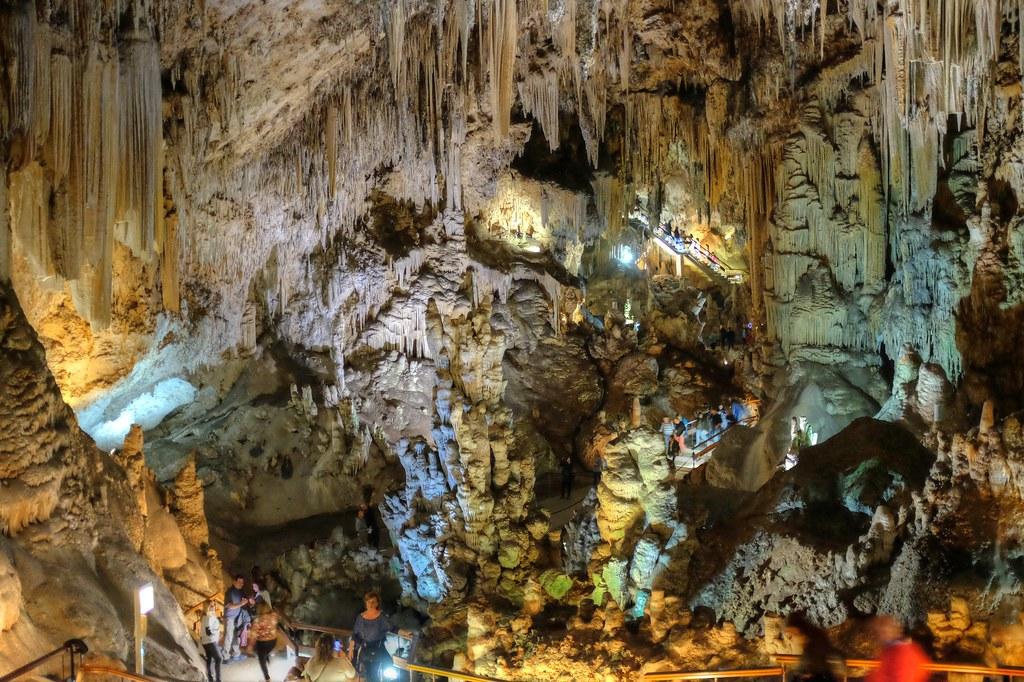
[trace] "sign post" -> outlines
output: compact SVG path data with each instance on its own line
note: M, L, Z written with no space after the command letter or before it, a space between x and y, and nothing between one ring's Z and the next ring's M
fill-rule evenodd
M144 674L144 642L147 630L147 615L154 609L154 589L151 583L147 583L139 588L134 595L134 629L135 651L135 673L140 675Z

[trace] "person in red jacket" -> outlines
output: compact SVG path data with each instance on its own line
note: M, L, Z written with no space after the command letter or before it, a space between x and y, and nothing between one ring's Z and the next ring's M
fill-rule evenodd
M867 677L867 682L924 682L929 679L930 674L926 669L929 660L923 649L916 643L904 637L902 627L891 616L878 616L873 621L872 628L880 649L880 666Z

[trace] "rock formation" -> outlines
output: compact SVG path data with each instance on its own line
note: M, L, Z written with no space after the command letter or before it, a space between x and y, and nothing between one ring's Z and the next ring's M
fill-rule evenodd
M102 655L125 662L124 599L142 578L155 582L168 636L156 644L155 665L174 677L194 677L195 652L179 610L222 588L222 572L276 565L284 607L300 618L326 618L319 596L350 609L361 589L376 587L427 619L422 655L510 678L626 677L642 666L721 666L764 661L781 647L776 617L800 608L857 646L857 619L881 610L929 625L942 655L1015 660L1019 585L1017 469L1024 374L1021 358L1024 12L1018 0L545 0L228 3L216 0L0 0L0 530L0 658L82 633ZM666 461L661 419L734 404L760 406L751 422L712 437L710 461ZM355 547L347 533L359 504L381 517L385 553ZM803 416L815 434L795 470L778 471ZM575 491L554 501L565 456ZM83 594L73 614L59 598Z

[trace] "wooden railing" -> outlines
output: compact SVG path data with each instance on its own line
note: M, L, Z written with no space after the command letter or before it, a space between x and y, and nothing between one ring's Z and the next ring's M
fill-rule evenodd
M773 667L746 669L710 671L645 672L641 678L644 682L690 680L746 679L770 677L785 678L788 668L798 663L799 657L795 655L778 655L773 658L780 665ZM924 666L927 671L935 673L977 675L993 678L1024 679L1024 668L990 667L973 664L943 663L931 663ZM846 670L868 671L879 667L879 661L872 659L845 659ZM858 679L864 675L855 676L847 675L842 679Z

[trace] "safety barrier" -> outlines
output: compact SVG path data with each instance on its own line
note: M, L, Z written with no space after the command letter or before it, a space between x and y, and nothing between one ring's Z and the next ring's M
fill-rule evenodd
M76 677L76 655L79 661L88 651L88 647L81 639L69 639L59 647L39 657L0 677L0 682L10 682L26 675L42 665L58 657L63 657L65 653L69 656L70 677Z
M775 667L764 668L711 671L648 672L643 674L641 679L645 682L668 682L688 680L746 679L772 677L785 678L788 668L797 664L800 658L795 655L778 655L773 658L779 665ZM926 670L933 673L977 675L992 678L1024 679L1024 668L990 667L972 664L944 663L931 663L925 666ZM865 671L873 670L879 666L879 661L874 659L845 659L846 670ZM846 675L842 680L857 679L864 676Z
M402 662L396 661L396 667L412 672L417 672L424 676L429 675L431 680L435 681L440 677L450 680L457 680L461 682L507 682L496 678L487 677L465 672L461 672L449 669L419 664Z
M78 674L75 678L76 682L84 682L85 677L92 675L99 675L119 678L131 682L163 682L154 678L138 674L122 669L105 666L86 664L79 668Z
M743 669L723 671L672 672L654 673L645 673L641 678L646 682L660 681L667 682L682 680L705 680L761 678L768 677L783 677L785 672L782 666L767 668Z

